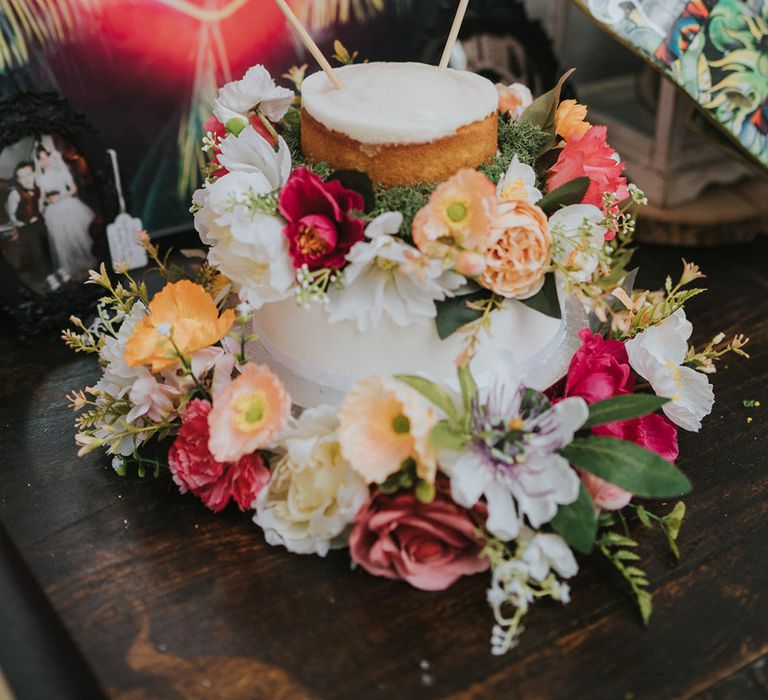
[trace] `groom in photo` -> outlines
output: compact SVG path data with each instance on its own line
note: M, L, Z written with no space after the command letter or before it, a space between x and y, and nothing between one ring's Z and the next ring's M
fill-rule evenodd
M6 210L11 223L15 226L15 230L9 240L5 241L3 246L6 257L19 276L28 284L36 288L41 284L54 288L59 286L54 276L46 225L40 207L41 189L36 185L34 165L28 161L22 161L17 164L14 170L14 183L10 189L6 202Z

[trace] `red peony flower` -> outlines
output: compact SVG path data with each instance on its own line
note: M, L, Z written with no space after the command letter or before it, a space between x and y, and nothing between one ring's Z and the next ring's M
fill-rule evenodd
M471 512L452 502L447 488L439 486L434 502L427 504L420 503L412 492L403 492L390 497L377 492L358 512L350 538L350 552L353 560L371 574L392 579L402 579L419 589L433 591L446 589L461 576L486 571L490 565L488 559L479 557L484 545L476 537L475 530L486 517L484 504L480 504Z
M169 453L169 463L173 478L182 493L190 491L200 498L214 513L223 510L232 498L242 510L249 508L262 488L269 482L270 474L258 452L245 456L233 463L220 463L213 458L208 447L209 436L208 415L211 410L210 402L196 398L188 406L182 418L182 425Z
M583 343L572 359L566 380L564 396L580 396L590 404L619 395L633 393L635 388L635 378L630 367L624 343L619 341L607 340L585 328L579 333ZM613 437L634 442L658 454L673 463L678 457L677 431L674 425L662 415L652 414L641 418L613 423L592 428L593 434ZM589 490L597 508L617 509L625 506L631 498L630 494L592 475L582 474L582 480Z
M350 216L351 211L363 211L364 203L361 194L345 188L337 181L326 182L305 168L295 169L282 191L279 200L280 212L287 221L284 233L289 242L289 249L294 267L298 269L306 264L310 270L325 268L341 269L346 263L345 257L353 245L363 239L365 223L361 220Z
M607 128L602 126L593 126L581 137L574 133L562 150L555 165L550 168L547 189L551 191L579 177L586 176L590 178L590 185L581 203L594 205L602 209L603 194L607 192L615 194L620 202L629 196L627 181L622 175L625 165L618 158L614 150L606 142Z

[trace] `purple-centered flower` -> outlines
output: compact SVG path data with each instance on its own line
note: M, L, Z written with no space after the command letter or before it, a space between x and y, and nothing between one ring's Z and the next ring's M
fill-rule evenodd
M502 540L511 540L517 536L524 516L535 529L550 521L556 514L559 506L575 502L579 491L579 477L558 451L573 440L574 433L586 422L589 410L585 401L578 397L565 399L553 406L543 394L526 388L497 384L475 401L471 411L471 439L461 452L445 452L441 457L442 468L451 477L452 495L457 504L470 508L484 495L488 504L487 530Z

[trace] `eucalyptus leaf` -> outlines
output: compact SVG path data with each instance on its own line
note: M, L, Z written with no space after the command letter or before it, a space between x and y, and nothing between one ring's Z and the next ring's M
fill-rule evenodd
M580 484L578 499L573 503L560 506L556 515L550 523L554 530L573 548L585 554L589 554L594 546L597 530L597 521L592 500L584 485Z
M414 389L432 403L441 409L450 420L455 423L459 422L461 417L457 408L450 394L437 384L425 378L414 375L396 375L395 379L399 380Z
M520 301L530 308L550 317L557 319L562 319L562 314L554 273L547 273L543 287L537 294L530 298Z
M519 121L532 122L541 128L546 134L545 142L541 150L541 154L549 150L556 144L555 121L556 110L560 102L560 96L563 85L575 70L571 69L562 76L554 88L536 99L527 107L519 118Z
M651 394L628 394L613 397L590 405L589 410L589 416L583 427L588 428L605 425L616 422L629 420L642 417L655 412L668 403L669 399Z
M594 436L586 438L578 438L561 450L561 454L572 464L638 496L646 498L663 498L677 496L691 491L691 484L687 477L675 466L658 455L635 443L610 437Z
M563 207L581 203L590 185L590 179L587 177L578 177L562 185L544 196L537 204L545 213L551 214Z

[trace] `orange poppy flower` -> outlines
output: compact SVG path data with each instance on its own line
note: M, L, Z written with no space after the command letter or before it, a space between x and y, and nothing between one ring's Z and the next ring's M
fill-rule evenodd
M232 309L227 310L220 316L211 296L199 285L187 280L165 285L149 304L149 315L140 321L126 344L125 359L129 366L151 365L152 373L163 371L179 362L179 356L173 345L186 357L197 351L211 346L223 338L232 326L235 314Z

